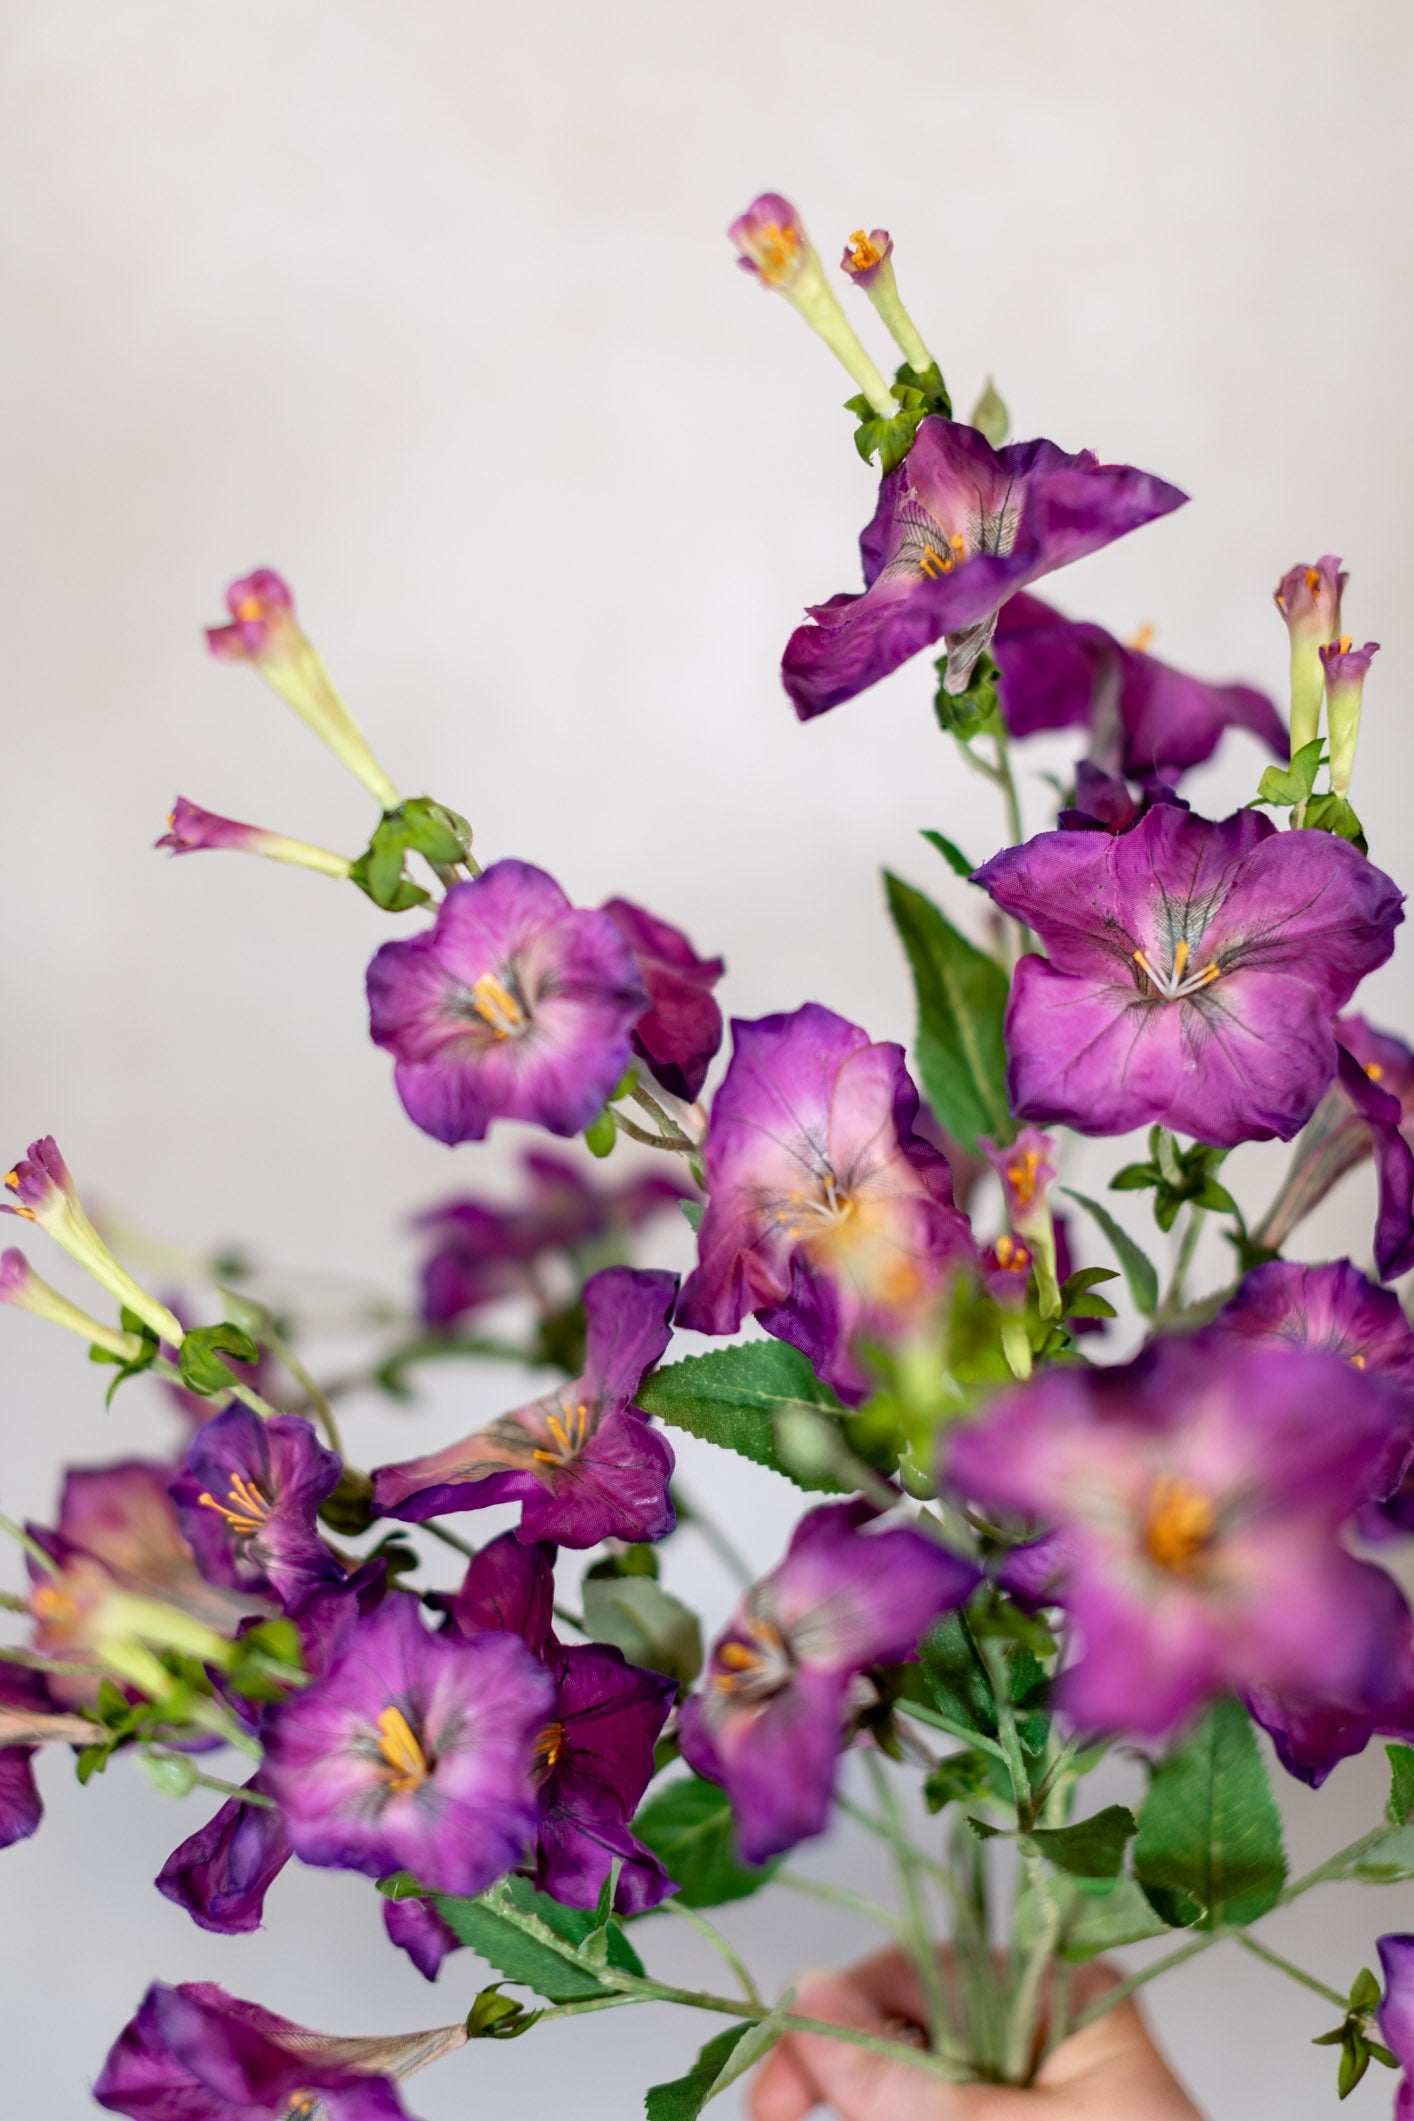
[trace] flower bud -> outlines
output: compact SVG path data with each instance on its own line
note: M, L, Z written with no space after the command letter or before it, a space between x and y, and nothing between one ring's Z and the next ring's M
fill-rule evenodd
M821 263L792 204L780 194L764 193L729 225L728 236L738 250L738 264L767 287L778 290L828 345L880 418L891 419L899 409L885 380L852 329L825 278Z
M842 269L864 290L910 367L920 374L933 365L932 357L900 299L892 259L893 243L887 230L877 228L867 233L861 227L851 234L841 258Z
M231 820L210 812L179 796L168 818L168 832L153 845L180 854L217 848L239 851L310 869L338 880L348 880L352 869L351 861L325 849L260 828Z
M1348 795L1360 724L1364 681L1379 644L1372 641L1355 650L1348 634L1319 648L1324 678L1330 746L1330 769L1332 790L1340 798Z
M208 648L218 660L249 663L367 788L385 811L397 807L399 796L332 683L321 658L298 624L291 592L281 576L269 569L259 569L229 585L226 601L233 617L228 625L207 629Z
M1060 1314L1060 1297L1057 1276L1055 1235L1048 1190L1057 1175L1057 1145L1053 1137L1027 1126L1009 1146L1001 1148L985 1138L978 1143L1001 1181L1009 1230L1027 1251L1036 1273L1039 1306L1044 1317L1057 1318Z
M141 1336L104 1325L50 1287L36 1274L20 1251L12 1247L0 1254L0 1300L76 1333L87 1342L98 1345L124 1363L136 1360L144 1348Z
M144 1290L122 1267L93 1227L82 1206L70 1174L52 1136L31 1143L27 1155L3 1178L3 1185L14 1197L14 1205L0 1203L0 1211L34 1222L123 1305L145 1321L160 1339L179 1347L185 1331L173 1313Z
M1341 598L1348 579L1337 556L1328 554L1312 565L1297 565L1286 572L1273 595L1287 626L1290 644L1291 717L1290 744L1292 757L1317 736L1324 681L1320 655L1321 648L1339 634Z

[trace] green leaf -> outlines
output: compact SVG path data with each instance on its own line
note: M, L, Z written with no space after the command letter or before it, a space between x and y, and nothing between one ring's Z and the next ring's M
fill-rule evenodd
M999 669L990 654L983 652L975 661L963 691L953 692L947 686L947 655L937 659L934 665L938 680L934 698L934 712L940 728L965 745L981 734L998 735L1001 731L998 686Z
M695 1234L699 1230L706 1210L706 1202L682 1200L679 1204L682 1214Z
M966 1150L975 1152L978 1136L985 1133L1004 1141L1013 1131L1005 1092L1006 1054L1002 1028L1009 983L1000 966L961 935L926 897L886 872L890 912L909 959L918 1003L917 1064L925 1092L942 1127Z
M584 1622L589 1638L618 1647L630 1664L665 1674L684 1686L690 1685L703 1667L703 1650L700 1626L696 1614L649 1576L640 1575L586 1580L583 1586Z
M433 1894L433 1903L460 1941L468 1945L507 1979L523 1984L553 2003L574 2001L609 1993L591 1969L575 1959L573 1946L546 1926L544 1936L527 1932L481 1898L473 1899Z
M1114 1881L1120 1873L1127 1844L1137 1831L1137 1822L1127 1807L1112 1805L1086 1820L1058 1828L1033 1829L1029 1837L1048 1860L1069 1875L1081 1881Z
M1387 1744L1385 1748L1391 1771L1391 1788L1388 1806L1389 1817L1396 1826L1403 1826L1414 1813L1414 1749L1402 1744Z
M845 1492L845 1484L826 1472L806 1478L787 1462L779 1448L775 1421L779 1410L802 1407L833 1417L844 1411L834 1393L817 1379L806 1357L782 1341L765 1340L713 1351L658 1368L642 1385L634 1400L639 1408L710 1443L731 1450L794 1481L796 1485L821 1492Z
M938 364L934 361L925 369L919 370L904 362L895 371L893 390L896 396L902 391L913 390L923 398L927 414L939 415L944 418L952 418L951 400Z
M646 1543L634 1543L624 1546L614 1546L585 1570L586 1579L606 1579L630 1577L648 1577L656 1579L661 1575L656 1547Z
M408 850L419 854L430 862L447 865L462 861L470 849L472 834L468 820L427 796L406 799L393 816L400 818L403 843Z
M605 1937L603 1960L616 1969L643 1977L643 1962L625 1934L620 1920L609 1916L606 1892L601 1892L601 1907L591 1910L564 1906L547 1894L536 1890L529 1879L513 1874L502 1882L503 1895L520 1914L540 1920L582 1958L586 1942L597 1933Z
M1248 1714L1240 1702L1230 1699L1216 1703L1158 1764L1139 1814L1134 1867L1152 1904L1168 1923L1205 1928L1251 1923L1277 1903L1286 1875L1280 1818Z
M988 1755L974 1750L963 1750L946 1757L928 1775L923 1785L924 1802L929 1812L936 1814L952 1802L966 1803L982 1795L989 1788L990 1764Z
M1343 2101L1362 2079L1369 2065L1370 2058L1368 2050L1358 2028L1351 2025L1346 2028L1338 2074L1338 2097Z
M1159 1293L1157 1272L1145 1253L1103 1205L1066 1186L1060 1189L1087 1211L1110 1242L1123 1270L1134 1302L1144 1317L1153 1316L1158 1307Z
M894 385L892 392L900 408L896 414L886 417L876 413L868 397L860 393L846 402L846 409L854 413L859 423L854 438L857 451L866 463L877 455L881 471L886 474L896 468L906 457L922 421L928 414L922 392Z
M744 2023L729 2028L709 2041L701 2050L691 2071L684 2077L651 2087L646 2094L646 2121L696 2121L743 2036L753 2028Z
M656 1854L678 1886L682 1905L705 1909L748 1897L770 1880L780 1862L778 1858L759 1868L746 1867L737 1859L734 1848L735 1826L729 1798L720 1787L695 1776L676 1780L647 1801L633 1822L633 1832Z
M1109 1182L1109 1190L1127 1191L1143 1190L1162 1184L1162 1174L1153 1163L1141 1163L1124 1166Z
M1347 799L1333 794L1326 794L1315 798L1308 804L1302 822L1305 828L1329 832L1350 842L1363 854L1368 854L1368 843L1360 821Z
M977 865L970 860L953 841L935 830L923 829L921 834L943 857L955 874L968 881Z
M1319 736L1300 748L1291 760L1289 770L1272 765L1267 767L1261 776L1256 803L1279 807L1292 807L1310 799L1321 761L1322 742Z
M1380 2003L1382 1993L1380 1983L1369 1968L1362 1967L1353 1982L1349 1993L1348 2006L1352 2013L1369 2013Z
M228 1321L187 1332L178 1351L182 1379L189 1389L201 1396L210 1396L229 1389L240 1381L221 1358L225 1354L247 1364L254 1364L260 1356L257 1344L246 1332Z
M968 424L977 429L994 449L1000 449L1005 443L1010 430L1010 424L1008 408L996 389L992 379L989 375L969 417Z
M1414 1877L1414 1825L1406 1825L1395 1829L1352 1861L1339 1875L1365 1883L1380 1884L1404 1882Z
M1136 1881L1122 1873L1103 1898L1085 1894L1078 1886L1067 1885L1068 1906L1058 1949L1059 1956L1068 1963L1084 1963L1109 1951L1167 1933L1169 1926L1155 1911Z
M971 1634L960 1614L955 1612L925 1636L920 1646L920 1668L938 1710L959 1727L994 1739L997 1731L996 1707L991 1682Z

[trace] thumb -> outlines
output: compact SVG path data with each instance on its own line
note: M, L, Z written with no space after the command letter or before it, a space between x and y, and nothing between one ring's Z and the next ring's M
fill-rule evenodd
M788 2034L770 2055L753 2088L752 2111L757 2121L796 2121L816 2104L825 2103L845 2121L956 2121L969 2110L957 2098L953 2087L909 2063L822 2034ZM801 1977L793 2010L799 2014L897 2040L900 2032L851 1982L831 1972L817 1972Z

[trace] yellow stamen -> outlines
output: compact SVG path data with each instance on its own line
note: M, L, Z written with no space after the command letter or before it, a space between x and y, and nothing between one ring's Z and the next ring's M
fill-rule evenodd
M510 1037L525 1029L529 1019L516 997L495 974L485 973L476 980L471 991L477 1013L498 1038Z
M1147 653L1156 635L1156 627L1148 622L1139 627L1129 643L1131 650L1138 653Z
M43 1620L67 1622L77 1617L78 1605L72 1595L48 1585L41 1585L32 1592L30 1601L32 1610L37 1617Z
M1024 1208L1031 1202L1036 1190L1036 1176L1040 1162L1039 1153L1033 1150L1026 1150L1007 1166L1007 1179L1016 1197L1018 1205Z
M880 262L882 254L871 242L866 232L862 228L852 232L849 238L850 252L850 265L855 272L867 271Z
M1366 1063L1364 1072L1371 1081L1378 1083L1382 1078L1385 1071L1381 1063L1375 1062Z
M1366 1358L1361 1354L1355 1354L1349 1358L1350 1365L1362 1371L1366 1368Z
M1156 1480L1149 1499L1143 1539L1149 1556L1161 1567L1181 1572L1191 1567L1214 1533L1217 1517L1215 1506L1206 1494L1177 1475L1163 1474Z
M550 1770L557 1764L563 1753L565 1736L563 1723L553 1721L539 1733L535 1742L534 1754L536 1767Z
M247 597L241 601L237 608L237 617L243 621L258 621L264 616L264 608L260 599L253 597Z
M1174 951L1173 976L1174 982L1182 981L1185 966L1191 953L1189 944L1184 940L1179 940L1175 945Z
M751 252L762 278L770 284L776 284L785 279L794 271L801 246L801 232L792 225L782 226L771 221L753 232L750 244Z
M1353 637L1348 635L1342 635L1339 639L1337 645L1339 653L1343 655L1349 653L1352 647Z
M259 1531L269 1516L270 1505L254 1483L237 1474L233 1476L228 1493L229 1507L217 1501L210 1493L204 1492L197 1498L200 1504L211 1508L223 1516L237 1535L248 1536Z
M389 1778L391 1789L399 1795L419 1788L428 1778L429 1765L420 1745L406 1718L398 1708L390 1705L377 1718L380 1751L394 1774Z
M537 1461L553 1464L565 1464L579 1454L588 1439L590 1419L589 1403L581 1401L572 1409L563 1409L563 1413L547 1413L546 1424L556 1447L552 1450L537 1447L532 1454Z
M1319 589L1321 582L1320 570L1313 568L1307 568L1304 573L1309 593L1314 597Z
M922 573L930 579L936 579L952 570L955 563L950 553L939 554L930 543L924 549L919 562Z

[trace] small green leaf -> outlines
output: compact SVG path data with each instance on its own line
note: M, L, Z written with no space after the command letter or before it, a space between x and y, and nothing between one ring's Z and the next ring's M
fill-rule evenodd
M1292 807L1310 799L1321 762L1322 743L1319 737L1300 748L1291 761L1289 770L1272 765L1265 769L1260 780L1256 803L1277 807Z
M1157 1766L1139 1814L1134 1868L1152 1904L1167 1923L1205 1928L1248 1924L1277 1904L1286 1874L1280 1818L1248 1714L1240 1702L1230 1699L1217 1702L1170 1750Z
M890 912L909 959L918 1005L916 1056L924 1091L942 1127L967 1151L975 1151L979 1134L1007 1140L1013 1130L1006 1097L1006 1053L1002 1027L1009 989L1007 977L997 962L962 936L924 895L888 873L885 878Z
M977 865L970 860L954 842L941 833L930 829L923 829L921 834L943 857L955 874L968 881Z
M1369 2065L1370 2057L1368 2049L1357 2027L1347 2026L1338 2073L1338 2098L1343 2101L1362 2079Z
M1153 1163L1138 1163L1123 1167L1109 1182L1109 1190L1126 1191L1141 1190L1156 1187L1162 1183L1162 1174Z
M527 2012L518 2001L501 1994L501 1984L495 1983L478 1992L465 2022L468 2039L505 2039L517 2037L531 2028L543 2014L538 2011Z
M240 1381L221 1358L225 1354L245 1364L255 1364L259 1358L259 1348L249 1334L230 1322L187 1331L178 1352L182 1380L189 1389L201 1396L210 1396L227 1390Z
M1153 1316L1158 1307L1159 1293L1157 1272L1145 1253L1102 1204L1068 1187L1060 1189L1089 1213L1112 1245L1123 1269L1134 1303L1145 1317Z
M1368 843L1360 821L1347 799L1333 794L1326 794L1312 799L1308 804L1302 821L1304 828L1329 832L1351 843L1363 854L1368 854Z
M682 1213L694 1233L699 1231L706 1208L706 1202L683 1200L678 1203Z
M703 1650L700 1626L695 1613L650 1577L640 1575L586 1580L583 1586L584 1624L590 1639L617 1646L631 1665L668 1675L684 1687L690 1685L702 1668Z
M991 1682L971 1634L961 1615L955 1611L925 1636L920 1646L921 1671L938 1710L960 1728L995 1738L998 1720Z
M1414 1813L1414 1749L1402 1744L1390 1743L1385 1748L1391 1771L1391 1787L1388 1805L1388 1813L1392 1823L1398 1826L1404 1825Z
M1353 1860L1341 1875L1364 1883L1387 1884L1414 1880L1414 1825L1406 1825L1395 1829Z
M967 1803L984 1794L989 1786L989 1755L973 1750L964 1750L946 1757L929 1773L923 1785L924 1802L929 1812L936 1814L952 1802Z
M787 1462L779 1447L775 1418L781 1410L803 1407L830 1418L844 1413L834 1393L817 1379L806 1357L782 1341L765 1340L717 1350L660 1367L642 1384L634 1402L639 1408L716 1446L729 1449L794 1481L796 1485L823 1492L844 1492L844 1484L827 1471L809 1479Z
M591 1911L565 1909L534 1892L528 1881L512 1878L492 1893L505 1893L499 1909L487 1895L476 1899L432 1894L433 1903L456 1935L508 1979L526 1985L553 2003L575 2001L608 1993L592 1969L576 1957L577 1944L596 1919ZM634 1954L634 1967L642 1969Z
M1058 1828L1034 1828L1029 1837L1048 1860L1069 1875L1081 1881L1114 1881L1120 1873L1127 1844L1137 1831L1137 1822L1128 1808L1114 1804L1085 1820Z
M922 393L904 386L893 386L892 393L900 409L892 416L878 415L866 394L860 394L846 401L846 409L854 413L859 423L854 438L857 451L866 463L877 455L881 471L886 475L905 459L927 410Z
M965 745L982 734L997 735L1001 729L998 687L999 669L990 654L983 652L973 665L964 688L956 692L949 689L947 683L948 659L946 655L934 661L938 682L934 697L934 712L940 728Z
M729 2028L709 2041L700 2051L692 2070L681 2078L650 2087L646 2095L646 2121L696 2121L743 2036L753 2028L744 2023Z
M771 1879L781 1859L756 1868L743 1865L735 1855L735 1824L729 1799L720 1787L695 1776L675 1780L647 1801L633 1822L633 1833L654 1851L679 1888L678 1898L688 1907L709 1908L748 1897Z
M630 1577L658 1578L660 1571L656 1547L646 1543L635 1543L624 1546L614 1546L585 1570L586 1579L606 1579Z
M1361 1968L1352 1984L1348 2000L1350 2012L1366 2014L1373 2010L1380 2002L1382 1993L1380 1983L1369 1968Z
M618 1131L608 1110L602 1112L585 1128L583 1137L586 1147L593 1156L602 1160L611 1154L616 1144Z
M992 379L989 375L969 417L968 424L979 431L993 449L1000 449L1005 443L1010 430L1010 424L1008 408L996 389Z
M423 796L405 800L398 811L386 815L400 818L403 844L409 851L416 852L432 863L450 865L461 862L469 851L472 838L471 827L465 818L429 797Z

